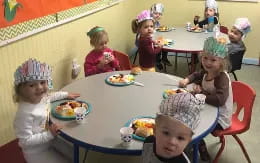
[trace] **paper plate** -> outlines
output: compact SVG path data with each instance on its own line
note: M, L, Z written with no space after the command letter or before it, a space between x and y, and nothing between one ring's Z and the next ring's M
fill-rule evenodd
M65 102L72 101L76 101L81 103L85 103L87 106L86 115L91 112L92 108L92 106L88 103L84 101L78 100L60 100L58 101L52 102L51 105L51 114L55 117L62 120L74 120L76 118L75 115L69 116L63 116L59 114L56 113L56 107Z
M125 75L121 74L113 74L115 75L111 75L106 78L105 81L107 84L115 86L127 86L133 84L135 80L134 81L134 76L130 74ZM110 79L118 77L121 75L122 77L122 75L127 78L128 78L129 76L129 81L123 82L114 82ZM128 77L126 77L127 75Z

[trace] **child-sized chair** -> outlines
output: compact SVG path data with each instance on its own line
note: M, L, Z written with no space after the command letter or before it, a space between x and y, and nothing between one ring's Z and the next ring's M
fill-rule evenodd
M236 103L237 108L236 109L232 116L232 126L224 130L217 130L212 133L213 136L218 137L219 137L221 145L221 146L213 162L213 163L217 163L220 156L224 149L225 145L225 136L228 135L232 135L239 145L243 152L248 162L248 163L252 163L247 152L242 142L237 135L247 131L250 127L250 126L252 111L253 106L256 94L255 90L250 86L242 82L238 81L232 81L233 98L233 102ZM239 118L241 117L240 113L243 113L243 118Z
M120 67L121 72L123 70L131 70L132 66L130 61L128 55L118 51L114 50L113 53L116 59L118 59Z
M235 53L231 53L229 56L229 60L231 65L231 69L230 71L233 75L236 81L237 81L237 77L235 73L236 70L240 70L241 68L243 58L245 51L246 50L243 50Z

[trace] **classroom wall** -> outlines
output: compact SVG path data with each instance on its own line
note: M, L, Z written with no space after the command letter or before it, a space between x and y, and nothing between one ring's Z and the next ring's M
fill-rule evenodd
M173 26L184 26L187 21L192 21L194 15L203 15L204 1L196 0L176 0L172 1L166 0L125 0L117 5L77 20L46 31L36 34L32 36L15 42L0 48L1 63L0 66L0 126L0 146L15 138L13 130L12 124L16 109L16 104L12 101L13 87L13 73L19 65L29 58L36 58L51 65L53 69L53 82L56 90L73 81L71 78L71 65L72 59L76 58L83 67L85 55L91 50L88 39L85 33L92 27L96 25L105 27L108 32L110 39L109 47L128 53L133 46L133 43L136 35L132 34L130 25L131 21L141 10L149 8L153 2L162 2L165 6L165 13L162 20L162 24ZM260 3L223 2L219 2L221 17L221 22L227 26L231 26L237 16L248 16L253 26L253 30L245 40L248 50L245 57L258 59L260 48L258 44L260 41L260 29L256 28L260 26ZM84 77L83 68L81 73L76 80ZM232 7L232 13L229 11Z

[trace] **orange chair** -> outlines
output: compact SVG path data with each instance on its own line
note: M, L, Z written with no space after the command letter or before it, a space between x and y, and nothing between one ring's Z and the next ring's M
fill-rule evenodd
M131 70L132 66L130 61L128 55L118 51L114 50L114 53L113 53L116 59L118 59L120 67L120 70Z
M221 146L213 162L213 163L217 163L220 156L224 149L225 145L225 138L224 136L228 135L232 135L237 142L240 146L248 162L251 163L251 161L247 152L242 142L237 135L247 131L250 127L251 116L252 114L252 110L256 94L255 90L250 86L242 82L238 81L232 81L233 98L233 102L236 103L237 107L235 112L233 113L232 118L232 126L224 130L217 130L212 133L213 136L218 137L219 137L221 145ZM239 114L242 113L241 111L245 112L243 114L243 118L239 118Z

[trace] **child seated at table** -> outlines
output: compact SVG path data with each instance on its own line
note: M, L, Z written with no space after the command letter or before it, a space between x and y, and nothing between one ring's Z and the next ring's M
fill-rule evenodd
M154 24L155 28L155 29L160 27L161 25L159 21L160 20L162 16L164 11L164 7L163 4L159 3L156 3L152 5L150 9L151 15L153 18L155 22ZM163 51L159 53L158 53L156 57L156 65L159 70L162 70L163 69L163 65L161 64L161 60L165 65L169 66L173 66L172 65L168 59L167 57L168 53L164 51Z
M227 44L228 49L228 53L231 65L231 68L228 70L232 72L233 71L241 68L242 60L244 54L246 50L245 44L244 44L242 39L244 38L251 29L251 26L249 21L248 18L237 18L234 25L228 33L228 38L229 36L230 43Z
M160 110L156 117L155 122L155 131L154 136L150 136L145 139L143 147L142 156L142 163L163 163L167 162L174 163L190 163L189 159L184 152L184 148L188 145L191 140L196 128L200 121L200 108L196 101L195 97L191 94L186 92L184 93L178 93L169 97L169 98L163 100L160 105Z
M96 26L97 27L92 28L87 34L90 38L90 43L94 48L94 49L90 51L88 55L86 56L84 66L85 76L87 76L112 71L119 70L119 62L115 57L112 50L106 46L109 41L108 35L104 28Z
M160 42L152 40L152 35L154 31L154 22L152 17L151 16L150 11L146 10L143 10L137 17L137 18L132 21L132 30L134 33L138 33L141 35L138 39L139 59L139 63L143 71L151 71L155 72L155 65L156 55L160 52L163 45Z
M226 44L224 42L212 37L210 37L205 40L204 45L203 51L201 55L201 60L203 68L202 72L195 72L179 82L179 86L184 87L191 83L196 83L193 88L195 93L201 93L206 95L206 100L205 98L206 103L213 105L219 108L219 116L218 123L215 130L224 129L230 127L232 114L233 104L232 91L231 82L229 76L226 71L228 60L228 50ZM204 140L202 140L199 145L200 158L204 161L210 161L210 156L207 150L206 145Z
M59 137L57 137L61 128L58 124L52 123L49 122L50 106L50 102L66 98L74 99L79 96L79 94L64 92L57 92L48 94L48 90L51 86L51 68L46 64L33 59L29 59L20 66L19 66L14 74L15 81L14 82L15 97L15 101L18 102L18 107L14 121L14 128L16 136L19 141L19 145L22 149L22 151L27 163L67 163L72 162L73 156L73 146L69 144Z
M194 19L194 23L195 25L201 27L199 28L203 28L203 25L208 25L209 23L208 21L211 16L214 20L214 24L218 24L219 15L218 10L217 4L215 0L206 0L205 7L204 16L204 20L200 21L199 20L200 17L199 16L195 16Z

